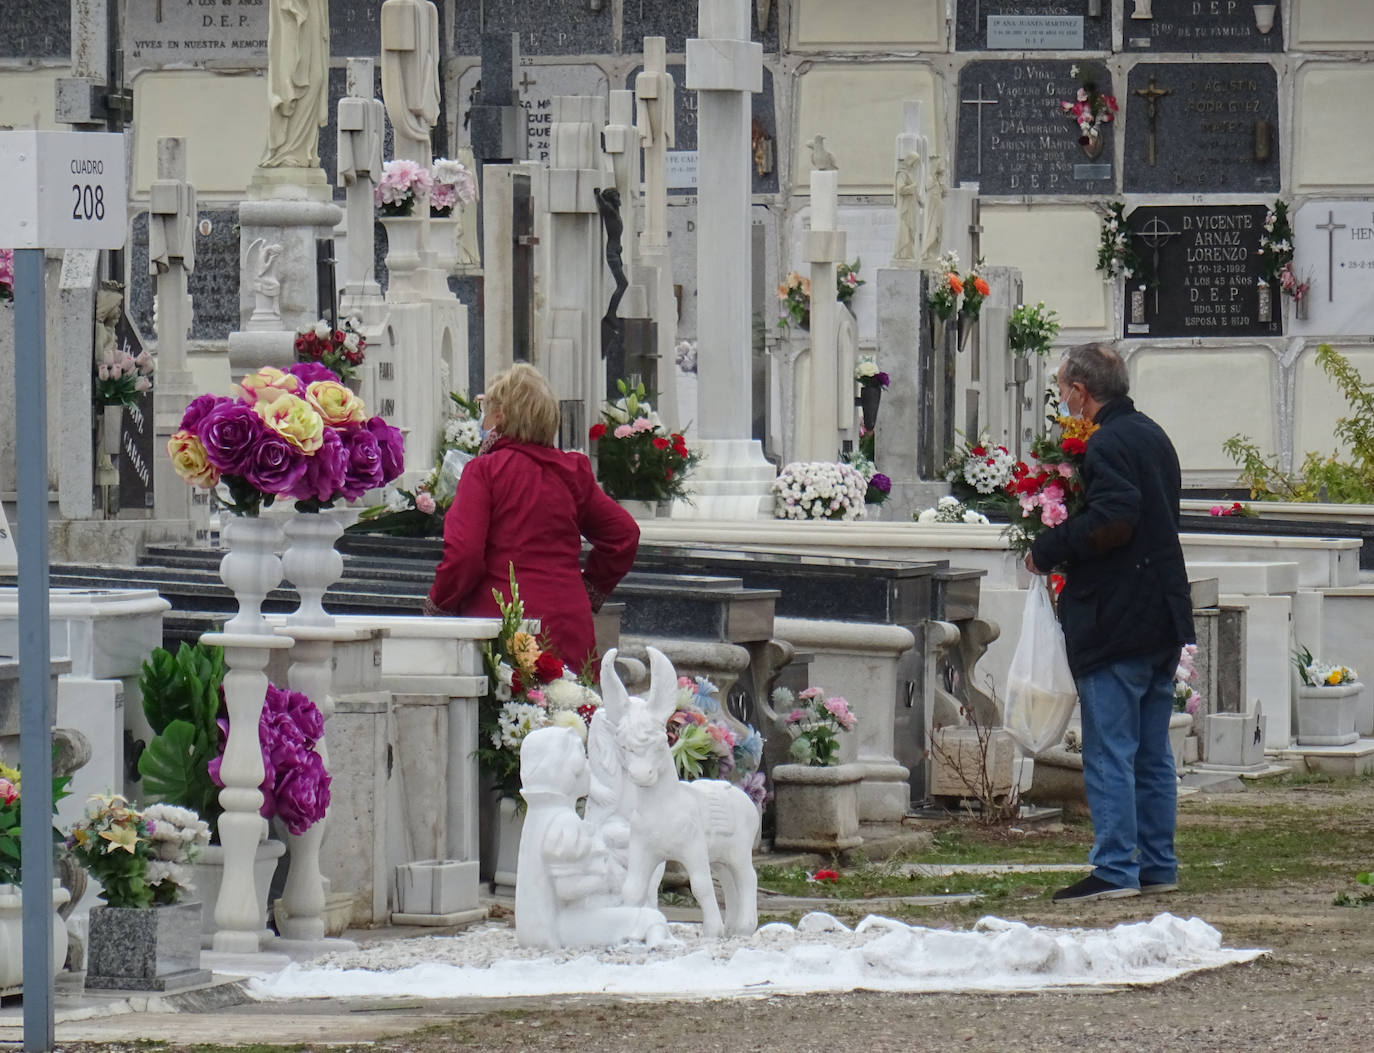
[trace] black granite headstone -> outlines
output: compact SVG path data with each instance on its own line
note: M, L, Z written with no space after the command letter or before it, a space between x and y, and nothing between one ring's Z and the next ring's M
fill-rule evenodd
M1123 45L1126 52L1177 52L1206 53L1211 52L1280 53L1284 50L1281 4L1275 3L1272 9L1272 27L1266 32L1261 32L1255 4L1247 0L1153 0L1151 19L1137 19L1130 17L1134 5L1128 1L1123 27Z
M379 13L381 5L380 0L329 0L330 40L331 53L338 57L378 57L381 51ZM441 20L444 5L440 3Z
M1128 214L1128 225L1143 266L1142 280L1153 284L1143 289L1133 280L1127 283L1124 336L1130 337L1249 337L1282 335L1276 295L1267 320L1260 317L1261 256L1257 252L1267 205L1235 205L1143 206Z
M70 3L65 0L5 0L3 7L3 29L0 33L0 58L36 59L68 57L70 53Z
M120 458L118 463L119 481L119 505L121 509L142 510L153 508L154 502L152 472L154 440L153 391L141 393L134 405L127 407L121 418ZM143 344L127 312L122 312L115 330L116 346L122 351L136 357L143 351Z
M453 53L459 55L479 54L481 34L520 32L520 53L532 55L602 54L613 51L612 34L613 12L610 0L603 0L599 10L593 10L586 0L504 0L495 4L459 3L455 9L452 39Z
M192 340L225 340L239 325L240 241L236 208L201 208L198 213L200 220L210 222L210 234L196 233L196 266L187 283L193 306ZM147 272L148 219L146 212L140 212L133 218L129 252L128 311L145 343L153 343L153 301L156 281Z
M1009 50L1024 51L1047 50L1061 51L1070 50L1106 51L1111 49L1112 0L1101 0L1099 15L1089 15L1090 0L978 0L977 4L965 1L957 5L956 32L956 51Z
M1072 117L1063 112L1062 103L1074 100L1081 83L1071 61L1019 60L1015 61L972 61L960 73L956 165L956 182L978 181L983 195L1081 194L1106 196L1113 192L1114 135L1110 124L1102 125L1103 149L1091 158L1079 144L1079 129ZM1091 66L1099 92L1112 94L1110 77L1099 63Z
M680 0L630 0L624 4L623 29L623 50L631 54L642 52L642 38L650 36L664 36L667 54L682 54L685 50L685 40L699 36L697 3ZM766 26L760 28L757 23L757 5L750 3L751 39L762 43L765 52L776 53L779 49L778 24L780 3L771 3Z
M1125 101L1127 115L1124 166L1124 191L1165 193L1222 192L1276 194L1280 187L1280 146L1276 71L1267 63L1140 63L1130 70Z

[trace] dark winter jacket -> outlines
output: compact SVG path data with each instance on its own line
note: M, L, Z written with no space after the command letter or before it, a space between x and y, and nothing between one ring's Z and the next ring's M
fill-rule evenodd
M1039 569L1062 568L1067 580L1058 602L1069 662L1076 677L1121 659L1154 653L1194 641L1190 591L1178 532L1180 469L1175 449L1162 428L1136 408L1128 396L1103 405L1093 420L1100 426L1087 442L1082 473L1086 491L1086 506L1064 523L1038 536L1030 551Z

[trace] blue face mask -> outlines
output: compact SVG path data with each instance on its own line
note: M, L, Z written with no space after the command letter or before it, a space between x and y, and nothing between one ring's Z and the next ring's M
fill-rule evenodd
M479 433L481 442L485 443L486 441L492 433L492 429L479 426Z
M1060 417L1069 417L1073 416L1068 403L1066 400L1060 400L1057 407L1057 412Z

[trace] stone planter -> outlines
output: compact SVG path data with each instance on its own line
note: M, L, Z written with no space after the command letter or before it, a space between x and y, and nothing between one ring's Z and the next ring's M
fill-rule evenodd
M1182 768L1184 763L1184 752L1186 740L1192 729L1194 720L1193 715L1186 712L1175 712L1171 714L1168 733L1176 771Z
M1297 729L1297 744L1308 746L1339 746L1356 742L1359 736L1356 727L1359 702L1363 689L1363 683L1354 682L1333 687L1300 685L1296 701Z
M774 767L771 773L774 787L776 815L775 848L824 852L841 851L859 846L863 840L859 833L858 788L864 776L864 769L856 764L820 767L782 763Z
M224 874L224 847L212 844L202 849L200 857L189 865L201 915L202 944L208 947L216 930L215 911ZM271 882L279 860L287 848L283 842L269 839L259 842L253 865L254 883L257 901L260 905L257 924L263 938L271 936L267 929L267 904Z
M617 499L617 503L638 521L651 520L668 517L671 502L630 499Z
M140 990L172 990L210 982L211 973L200 968L202 904L192 901L177 904L143 908L93 907L89 917L86 988Z
M0 996L17 993L22 990L23 974L23 933L22 890L20 886L0 883ZM51 972L54 977L61 971L67 955L68 937L64 921L57 912L58 908L66 904L71 896L55 879L53 883L52 956Z

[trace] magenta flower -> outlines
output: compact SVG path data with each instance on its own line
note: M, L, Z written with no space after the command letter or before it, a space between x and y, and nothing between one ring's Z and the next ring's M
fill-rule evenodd
M305 459L305 470L289 496L299 501L314 499L322 503L332 501L343 487L348 465L348 452L336 429L327 427L323 434L323 444L313 455Z
M293 761L291 766L283 775L276 787L276 812L292 834L299 835L325 816L330 802L331 777L326 770L320 755L312 750L303 750Z
M367 421L364 427L376 437L380 453L384 478L383 483L389 482L398 477L404 472L404 436L400 430L388 424L380 416L374 416Z
M302 389L306 388L311 383L322 381L340 382L340 378L335 372L318 362L312 361L308 362L297 362L286 371L298 378Z
M258 442L268 430L254 409L234 400L220 399L215 406L209 408L199 420L197 433L206 450L206 455L211 464L223 474L246 475L248 466L252 462ZM192 406L201 401L197 399Z
M180 426L181 430L185 430L198 435L201 422L211 411L223 403L232 404L234 400L211 394L204 394L191 401L184 413Z
M376 434L367 426L345 432L342 436L348 457L341 494L346 500L354 500L370 490L382 486L386 480L381 447Z
M262 434L250 451L250 456L240 472L250 485L265 494L289 494L296 488L306 471L309 458L294 445L278 434L263 427Z

